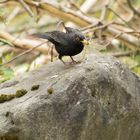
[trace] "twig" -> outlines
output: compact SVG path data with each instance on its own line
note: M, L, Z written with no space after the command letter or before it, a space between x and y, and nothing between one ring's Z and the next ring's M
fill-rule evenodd
M8 0L4 0L0 2L0 3L4 3L10 1Z
M134 30L137 30L135 28L130 26L125 20L112 9L109 7L107 8L111 11L117 16L129 27Z
M89 12L92 7L93 9L93 7L97 1L98 0L85 0L81 6L79 7L77 6L73 3L72 2L73 6L79 11L75 11L75 13L79 13L83 15L83 17L86 16L84 17L88 17L87 13ZM71 25L69 26L77 27L74 25L76 24L68 20L69 22L66 23L66 25Z
M100 30L100 29L104 29L107 28L109 25L113 24L114 22L112 21L106 24L103 25L100 25L100 23L97 25L96 26L95 25L89 26L84 29L85 30L86 29L86 31L83 31L85 33L93 32L93 31ZM95 26L95 27L94 26ZM94 27L94 28L93 27ZM83 28L82 29L83 29Z
M0 31L0 38L2 38L6 40L12 44L14 44L12 45L18 48L27 49L33 48L32 47L37 45L43 42L41 41L43 40L35 40L34 38L32 39L23 39L25 38L21 39L17 38L13 36L7 32L3 31ZM40 53L47 54L48 52L48 47L47 47L44 45L40 46L38 49L37 47L37 51L42 52Z
M114 39L116 39L124 33L125 32L121 32L118 34L110 41L104 46L105 48L111 44Z
M54 4L47 2L36 2L36 3L32 0L24 0L26 3L32 6L33 6L37 7L46 11L52 15L56 16L56 17L64 20L71 21L83 27L88 25L92 23L97 23L98 19L92 17L92 19L85 15L84 15L80 12L76 12L71 9L68 8L63 6L58 3L54 5Z
M96 4L97 0L86 0L81 6L80 8L82 12L87 13L88 13L88 10L89 12L91 8Z
M21 53L15 57L8 61L2 64L0 64L0 66L3 66L12 62L18 58L24 55L29 53L34 50L38 47L46 43L47 41L44 42L38 45L27 50Z
M107 0L103 9L101 13L100 20L100 22L103 22L106 16L108 5L109 7L109 2L111 1ZM98 34L99 42L101 42L102 41L102 37L103 29L102 27L99 31L98 29Z
M37 7L41 9L46 11L52 15L57 17L63 20L67 21L71 21L77 24L82 27L87 26L91 24L97 25L99 22L100 21L96 18L90 17L86 16L79 12L80 13L73 11L73 10L63 6L59 4L51 4L48 2L36 2L32 0L24 0L26 3L32 6ZM138 38L132 35L131 35L124 34L119 37L119 40L121 40L126 44L131 44L132 47L135 48L139 46L140 42ZM112 36L116 35L121 32L115 27L111 25L109 26L108 26L104 32Z
M109 26L108 27L106 31L108 31L106 33L112 36L112 35L116 35L117 37L118 34L122 34L117 38L120 40L125 44L126 44L126 46L132 49L139 49L140 51L140 47L139 43L140 45L140 40L136 37L132 35L127 34L127 31L125 34L125 31L121 31L116 29L111 26L113 25ZM120 33L124 32L123 33L123 34Z
M89 29L93 29L91 28L98 26L100 22L93 24L87 26L80 29L82 31Z
M127 32L123 31L121 32L120 32L116 35L115 36L110 42L105 45L105 49L108 45L110 45L113 40L118 38L122 35L127 33L131 33L131 31L127 31L129 32L125 31ZM140 50L140 49L136 48L139 50ZM132 32L133 32L133 31L132 30ZM134 32L135 34L135 31ZM139 31L139 33L140 33L140 32Z
M81 12L82 14L86 15L86 13L81 10L74 2L71 1L69 2L71 6L72 6L77 10Z
M107 8L108 10L110 0L107 0L103 9L102 10L100 18L101 23L105 18L107 12Z
M18 0L19 2L27 12L31 17L33 17L33 13L32 12L28 5L23 1L25 0Z
M19 13L20 9L20 7L19 6L15 6L15 7L11 13L10 13L6 19L8 24L9 22L10 24L10 21Z
M137 53L137 51L129 51L125 52L114 53L108 54L116 57L129 56Z
M135 9L130 0L127 0L128 4L128 5L133 12L133 13L138 15L140 18L140 12Z
M93 24L97 25L99 22L100 21L96 18L90 17L86 16L81 13L76 12L71 9L70 9L59 4L51 4L48 2L36 2L36 3L32 0L24 0L26 3L32 6L38 7L39 8L43 10L45 10L52 15L53 15L63 20L71 21L77 24L82 27L85 26L92 24ZM119 37L119 39L120 39L126 44L132 44L130 45L134 47L132 48L139 46L140 42L137 38L132 35L129 35L129 36L126 34ZM116 35L121 32L113 26L108 26L106 30L105 29L105 33L107 33L111 35L112 36Z

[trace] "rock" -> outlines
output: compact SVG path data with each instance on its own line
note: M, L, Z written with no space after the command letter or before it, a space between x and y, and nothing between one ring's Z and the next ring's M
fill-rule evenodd
M60 61L54 62L42 67L40 69L22 77L14 79L19 82L11 81L15 84L7 84L5 83L1 85L0 94L4 94L8 95L15 94L17 90L25 89L28 92L22 96L13 98L11 100L0 103L0 140L139 140L140 138L140 78L129 70L126 66L122 65L118 60L112 57L92 55L89 55L85 61L77 65L69 67L64 66ZM39 88L32 88L37 87Z

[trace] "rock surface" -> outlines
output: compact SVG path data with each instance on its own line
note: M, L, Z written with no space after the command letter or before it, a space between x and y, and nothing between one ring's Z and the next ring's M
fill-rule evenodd
M17 90L25 89L29 92L22 96L0 104L0 140L139 140L140 138L140 78L133 73L126 67L113 57L109 57L93 55L89 55L81 64L69 67L64 66L61 62L54 62L42 67L42 68L27 75L12 81L8 81L0 85L0 94L15 94Z

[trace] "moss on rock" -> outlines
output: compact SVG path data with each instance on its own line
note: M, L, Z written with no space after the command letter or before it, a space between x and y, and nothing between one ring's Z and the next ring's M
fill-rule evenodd
M17 98L18 98L24 95L28 92L26 89L20 89L22 90L17 90L15 96Z
M26 89L19 89L21 90L17 90L16 93L11 94L13 93L6 95L8 94L1 94L0 97L0 103L1 103L12 100L14 98L18 98L24 95L28 92Z
M38 90L40 85L34 85L31 87L31 91Z
M47 91L49 94L53 94L53 92L54 92L52 87L51 87L47 89Z

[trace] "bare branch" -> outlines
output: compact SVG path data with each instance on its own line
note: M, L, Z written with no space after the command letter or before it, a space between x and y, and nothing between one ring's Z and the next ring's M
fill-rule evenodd
M128 21L126 21L119 15L112 9L109 7L107 8L111 11L123 21L126 25L132 29L137 30L135 28L130 26L127 22Z
M94 4L98 1L96 0L86 0L82 5L80 8L82 12L86 13L94 6L92 5L96 5Z
M107 12L107 8L108 10L110 0L107 0L103 9L102 8L102 12L100 18L101 23L105 18Z
M134 14L138 15L140 18L140 12L135 9L131 2L131 0L127 0L129 6L131 10L132 10Z
M129 56L137 53L137 51L127 51L125 52L114 53L108 54L116 57Z
M30 0L23 0L27 3L32 6L34 6L44 10L48 12L49 14L54 15L54 16L64 20L71 21L82 27L86 26L92 23L97 23L98 21L98 19L91 17L93 18L89 18L89 17L85 15L80 12L74 11L68 8L58 4L53 5L52 3L46 2L37 2L35 3L34 1Z
M42 44L42 40L35 40L34 38L30 39L21 39L14 37L7 32L3 31L0 31L0 37L6 40L11 43L15 46L23 49L28 49L32 48L32 47L40 44L41 42ZM35 49L38 51L44 54L48 54L48 49L50 48L46 47L46 45L42 45L37 48Z
M0 3L4 3L10 1L8 0L4 0L0 1Z
M32 18L33 16L33 14L30 8L24 1L25 0L18 0L19 2L27 12Z
M53 5L48 2L36 2L32 0L25 0L23 1L32 6L37 7L48 12L51 15L53 15L61 19L74 22L75 23L82 27L84 26L93 25L98 25L99 21L98 19L92 17L92 18L82 14L82 13L74 11L68 8L58 4ZM130 46L130 45L134 48L138 47L140 50L140 40L136 37L132 35L129 35L125 33L121 35L120 35L118 39L122 41L126 44ZM116 28L116 26L113 26L113 24L110 25L106 27L108 28L105 28L104 32L112 36L118 35L121 31ZM103 25L105 24L103 23L102 23Z
M37 48L42 45L46 43L47 41L44 42L38 45L27 50L21 53L12 59L2 64L0 64L0 66L3 66L12 62L22 56L29 53Z

